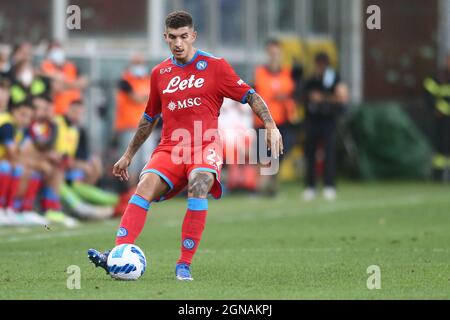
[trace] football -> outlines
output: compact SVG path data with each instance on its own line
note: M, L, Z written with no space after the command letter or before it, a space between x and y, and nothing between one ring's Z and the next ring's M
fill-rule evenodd
M115 279L122 280L136 280L140 278L144 273L146 269L146 264L147 264L145 256L142 250L137 246L133 244L122 244L113 248L113 249L108 256L107 263L108 270L111 277Z

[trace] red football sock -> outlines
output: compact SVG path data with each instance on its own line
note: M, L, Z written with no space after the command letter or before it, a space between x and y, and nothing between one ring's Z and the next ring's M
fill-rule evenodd
M182 235L181 254L179 259L177 263L184 263L190 265L192 261L194 255L197 249L202 236L206 221L208 205L208 199L188 198L188 208L183 222L182 229Z
M131 198L123 215L121 221L120 226L117 233L116 240L116 245L125 244L134 244L137 238L143 229L146 221L147 213L150 207L150 203L145 199L137 194L134 194Z
M22 211L31 211L33 208L34 202L41 185L41 176L39 173L35 172L32 175L23 198L22 209Z
M0 208L2 208L6 206L9 188L11 180L11 165L6 161L1 161L0 164Z
M16 200L17 193L19 189L20 182L22 175L23 171L23 167L17 166L12 170L12 173L7 195L6 206L7 208L18 209L20 209L15 206L17 198Z
M61 210L61 204L59 194L54 190L50 187L45 187L43 190L43 198L41 204L42 208L44 211L51 210L57 211Z

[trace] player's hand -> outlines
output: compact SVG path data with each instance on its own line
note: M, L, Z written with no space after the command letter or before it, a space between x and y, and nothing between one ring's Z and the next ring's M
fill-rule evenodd
M128 168L131 162L131 160L129 156L123 155L115 164L113 168L113 175L118 178L119 178L120 181L128 181L129 177Z
M284 148L281 134L278 129L275 125L269 125L271 126L266 126L266 132L265 130L266 139L266 143L268 147L269 151L270 149L273 158L278 159L280 155L282 155L284 151Z

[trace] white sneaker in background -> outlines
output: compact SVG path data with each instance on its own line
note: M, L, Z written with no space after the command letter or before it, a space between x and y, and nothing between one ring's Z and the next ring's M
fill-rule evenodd
M28 224L33 225L44 226L49 224L49 222L46 218L39 214L33 211L26 211L22 213L22 215L24 219Z
M334 187L325 187L323 191L323 197L328 201L332 201L336 200L337 197L336 190Z
M7 226L11 225L9 223L9 219L6 215L5 210L2 208L0 208L0 226Z
M316 195L316 190L312 188L307 188L303 193L302 197L304 201L308 201L307 202L311 201L315 199L317 194Z
M19 226L24 224L23 221L23 219L20 219L20 218L16 212L10 208L6 208L5 211L5 215L9 221L9 225L12 226Z

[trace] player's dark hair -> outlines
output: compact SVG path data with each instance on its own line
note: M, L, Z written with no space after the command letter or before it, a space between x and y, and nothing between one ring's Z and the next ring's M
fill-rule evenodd
M167 28L176 29L186 27L193 28L194 26L193 19L191 15L188 12L184 11L176 11L171 13L166 17L165 24L166 30Z
M43 95L34 96L32 99L33 106L35 103L35 101L41 99L47 102L48 103L53 103L53 101L52 97L48 94L41 94Z
M279 39L275 38L271 38L267 40L265 44L266 47L273 46L275 46L280 47L281 45L281 41Z
M32 109L34 110L33 104L32 103L30 99L27 99L18 103L13 103L9 105L8 110L10 112L19 109L23 107Z
M330 64L330 60L328 54L324 52L320 52L316 54L315 59L315 63L322 63L328 65Z

